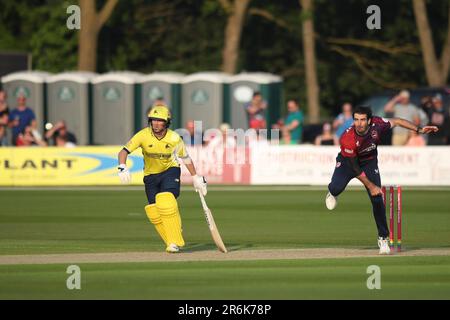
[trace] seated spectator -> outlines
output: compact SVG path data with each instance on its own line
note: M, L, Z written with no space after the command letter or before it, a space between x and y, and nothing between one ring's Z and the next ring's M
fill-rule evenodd
M219 128L221 135L216 135L212 137L208 138L208 146L218 148L216 147L225 148L235 148L236 146L236 140L234 135L230 135L230 125L227 123L224 123L220 124Z
M385 105L384 109L385 113L393 113L393 117L402 118L414 123L416 125L420 125L420 117L418 109L414 104L410 103L410 95L408 90L402 90L399 94L395 96ZM398 126L393 129L392 140L392 145L398 146L405 145L409 137L409 130Z
M49 127L48 131L45 133L45 137L47 141L51 140L51 145L56 146L57 144L57 137L60 135L64 135L68 142L70 142L75 145L76 145L77 141L75 135L67 130L67 127L65 121L58 121L54 126L50 124Z
M7 104L7 96L5 91L1 90L0 91L0 111L4 111L7 110L9 111Z
M0 146L5 146L9 145L7 134L9 118L9 109L7 105L6 98L6 92L4 91L0 91Z
M57 134L55 138L56 146L58 147L62 147L71 148L76 147L76 144L72 142L68 141L68 135L66 134Z
M339 145L339 141L337 137L332 131L332 127L330 123L324 123L323 127L322 134L318 135L315 140L315 145Z
M421 146L426 146L426 142L425 138L421 135L414 131L410 131L410 135L408 140L406 144L406 146L412 146L416 147Z
M433 105L431 111L430 109L428 115L430 120L428 125L437 126L439 131L433 134L428 136L428 145L446 145L449 133L450 127L450 120L448 112L444 109L442 97L440 94L437 94L432 100Z
M7 133L8 117L9 116L8 111L0 111L0 146L5 146L9 145L7 137Z
M26 127L31 125L32 129L37 129L36 118L34 113L31 108L27 107L26 102L26 97L22 95L17 98L18 106L10 112L9 117L9 127L12 128L12 140L14 145L17 140L18 135L24 132Z
M352 105L349 103L344 103L342 106L342 113L341 113L337 116L333 122L333 128L335 131L336 136L339 138L343 134L346 129L350 127L353 123Z
M254 129L267 129L266 118L267 103L264 101L260 92L254 92L252 99L245 107L245 111L247 112L249 128Z
M43 140L42 139L41 135L36 131L38 130L33 129L32 126L27 126L21 134L20 132L16 139L15 144L16 146L20 147L35 146L39 146L43 147L47 146L47 143Z

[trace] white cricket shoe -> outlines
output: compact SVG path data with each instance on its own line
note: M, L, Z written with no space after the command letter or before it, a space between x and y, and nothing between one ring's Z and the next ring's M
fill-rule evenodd
M178 253L180 251L179 247L175 244L169 244L166 249L166 252L171 253Z
M326 201L325 199L326 206L329 210L333 210L336 207L337 203L337 197L334 197L329 191L326 196Z
M379 253L381 255L389 255L390 253L389 239L380 237L378 239Z

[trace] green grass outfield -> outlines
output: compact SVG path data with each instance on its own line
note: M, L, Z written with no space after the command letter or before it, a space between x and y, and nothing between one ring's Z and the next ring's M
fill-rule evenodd
M0 298L62 298L221 299L380 299L396 298L450 299L450 257L397 257L388 257L255 261L105 263L79 264L82 270L82 290L68 291L65 285L67 265L0 265ZM106 188L105 190L95 189L36 190L28 189L0 189L0 255L154 251L163 252L164 248L144 213L145 195L141 188ZM331 214L324 206L325 189L291 187L270 189L270 187L242 188L216 188L210 190L207 199L225 243L230 250L309 248L341 248L372 249L376 252L376 230L371 211L371 207L365 191L358 189L347 190L339 199L338 208ZM450 247L450 189L414 189L405 187L403 194L403 243L406 250ZM187 187L179 199L188 252L214 249L197 194ZM373 264L380 266L382 274L381 290L368 290L366 268Z

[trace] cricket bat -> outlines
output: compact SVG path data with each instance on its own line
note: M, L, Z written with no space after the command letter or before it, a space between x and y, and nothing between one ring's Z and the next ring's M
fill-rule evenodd
M198 193L200 197L205 216L207 223L211 233L213 239L217 247L221 252L226 253L228 252L223 242L219 232L216 225L210 209L208 207L205 200L203 195L199 191Z

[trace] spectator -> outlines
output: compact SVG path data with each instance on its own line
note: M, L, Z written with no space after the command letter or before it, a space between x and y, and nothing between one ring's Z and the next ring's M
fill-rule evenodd
M30 108L26 106L26 96L20 95L17 99L18 104L17 108L12 110L9 115L9 125L12 129L12 141L15 146L18 135L24 132L26 127L29 126L34 130L37 128L36 118L34 112Z
M224 123L220 124L219 129L221 133L221 135L217 135L211 138L207 146L211 146L215 148L219 147L222 148L235 148L236 146L236 140L234 135L230 135L229 131L231 126L227 123Z
M47 143L43 140L42 139L41 135L36 131L38 130L33 129L32 126L26 126L23 132L19 133L16 139L16 146L20 147L35 146L39 146L43 147L47 146Z
M344 103L342 106L342 113L339 114L333 122L333 128L335 131L336 136L339 138L343 134L346 129L350 127L353 123L352 105L349 103Z
M339 145L339 140L336 135L332 133L332 127L330 123L324 123L323 127L322 134L318 135L315 140L315 145Z
M433 105L428 114L430 120L428 125L438 126L439 131L428 137L428 145L446 145L448 137L449 132L450 120L448 112L444 109L442 97L440 94L437 94L432 100Z
M57 138L59 135L63 135L67 141L75 145L76 145L77 141L75 135L67 130L67 127L65 121L58 121L53 127L50 123L48 131L45 133L45 137L47 141L52 140L50 145L57 146Z
M7 133L9 118L9 109L6 102L6 94L4 91L0 91L0 146L5 146L9 145L7 137Z
M288 114L281 129L284 137L286 138L285 141L286 144L299 144L302 140L302 134L303 124L304 118L303 113L300 109L298 103L294 100L289 100L287 103Z
M254 129L263 129L267 128L266 119L265 115L267 108L267 103L264 101L260 92L254 92L252 99L245 107L248 117L249 128Z
M0 111L0 146L5 146L9 145L7 137L7 133L8 115L9 117L8 111Z
M410 103L410 95L408 90L402 90L399 94L395 96L386 104L384 109L385 113L393 113L393 117L406 119L416 125L420 126L420 120L418 108L414 104ZM397 125L393 130L392 141L392 145L398 146L405 145L409 137L409 130L401 127Z
M421 98L421 102L420 106L423 111L428 115L430 111L433 107L433 103L432 100L433 98L434 97L426 95L428 96L424 96Z
M158 97L153 101L152 106L156 106L161 105L167 106L167 104L164 99L164 98L160 96L161 97Z
M146 119L151 109L155 106L162 105L167 106L167 104L164 99L163 97L157 97L152 103L150 107L149 106L144 116L145 116Z
M194 145L202 145L203 143L203 133L197 128L196 128L194 120L188 120L185 125L185 129L189 132L190 137L190 141L185 141L185 144L193 146Z
M55 138L55 142L57 147L62 147L71 148L76 147L76 144L72 142L68 141L68 135L66 134L57 134Z
M410 135L406 144L406 146L412 146L416 147L421 146L426 146L426 142L425 138L421 135L414 131L412 131L411 130Z
M6 92L2 90L0 90L0 112L3 111L8 111L9 113L9 109L7 105L7 99Z

